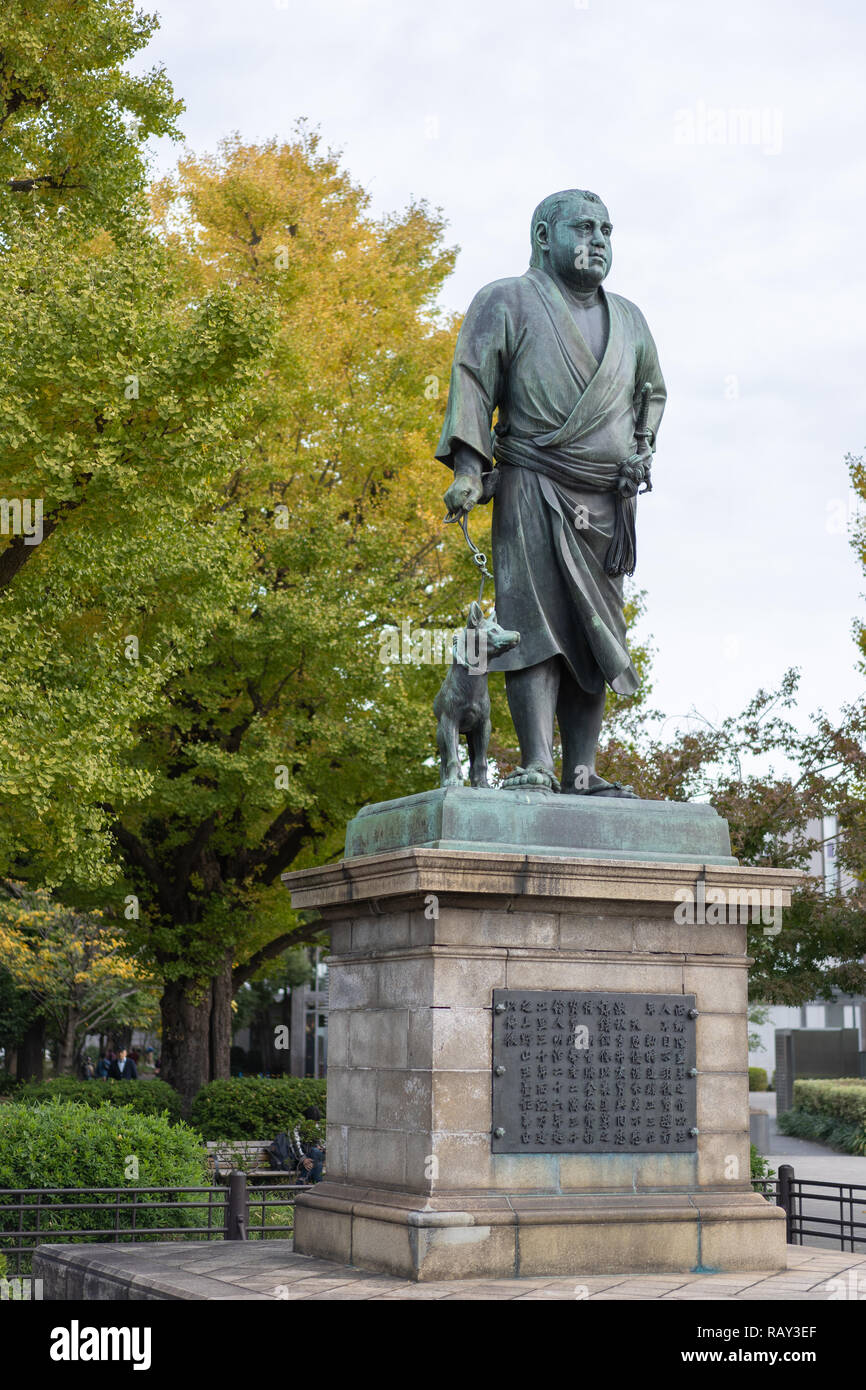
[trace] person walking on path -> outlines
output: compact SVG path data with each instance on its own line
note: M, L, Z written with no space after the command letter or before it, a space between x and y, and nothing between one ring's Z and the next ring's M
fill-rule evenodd
M134 1060L128 1056L125 1048L120 1048L115 1061L111 1064L108 1075L110 1080L138 1080L137 1068Z

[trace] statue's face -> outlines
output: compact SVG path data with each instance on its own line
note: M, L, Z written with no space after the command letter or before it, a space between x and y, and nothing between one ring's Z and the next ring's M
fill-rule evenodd
M603 204L576 198L571 204L565 204L552 222L540 225L538 229L539 244L546 250L545 264L552 273L576 289L589 290L600 285L610 270L612 259L611 237L612 227L608 211Z

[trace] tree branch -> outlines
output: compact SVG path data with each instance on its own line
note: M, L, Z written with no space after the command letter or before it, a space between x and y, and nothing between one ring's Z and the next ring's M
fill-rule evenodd
M325 928L321 918L300 928L294 931L283 934L254 953L248 960L232 970L232 989L233 995L246 983L250 980L265 962L278 956L291 946L316 944Z
M273 881L276 876L296 855L304 838L312 829L305 812L286 808L277 817L263 837L261 847L254 851L244 850L234 859L229 876L233 879L243 879L256 870L262 870L261 881L267 884Z
M272 853L264 862L261 874L261 881L267 885L271 884L283 871L289 867L297 855L305 840L311 832L312 828L304 817L303 821L287 836L283 844Z
M185 888L195 864L201 854L212 834L215 826L215 816L211 815L197 828L189 842L177 851L174 857L175 876L174 874L176 892Z
M23 536L15 535L11 538L10 543L0 554L0 591L9 585L21 569L57 527L62 514L80 506L84 498L74 501L68 501L61 504L55 512L43 519L41 524L42 536L38 545L27 545Z
M8 186L11 192L31 192L41 186L56 191L67 191L73 189L81 189L85 185L77 184L68 184L62 175L59 179L54 174L8 180Z
M111 828L112 833L123 851L129 863L141 869L156 888L162 908L169 916L174 916L172 886L168 877L143 843L119 821L115 821ZM112 807L103 804L100 808L112 814Z

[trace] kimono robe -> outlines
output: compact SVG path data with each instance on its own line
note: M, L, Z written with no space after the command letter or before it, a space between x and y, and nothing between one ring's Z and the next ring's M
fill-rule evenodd
M497 618L503 627L520 631L520 646L490 662L492 670L518 671L560 654L579 685L589 693L602 693L607 682L617 693L632 694L640 684L627 650L621 576L608 575L605 563L616 532L634 525L634 501L618 494L619 465L637 451L634 430L641 389L646 381L652 385L648 423L652 444L664 409L665 389L653 338L639 309L623 297L600 291L608 314L608 341L600 362L592 355L554 278L533 267L525 275L494 282L478 292L467 311L456 346L444 427L435 457L453 468L455 447L467 444L486 461L485 472L497 461L498 484L493 503L493 557ZM491 435L491 420L498 407L498 420Z

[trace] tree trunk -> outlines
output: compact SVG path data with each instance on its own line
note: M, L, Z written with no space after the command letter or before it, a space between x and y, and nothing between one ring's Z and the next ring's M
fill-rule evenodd
M17 1080L22 1081L36 1080L41 1082L43 1078L45 1037L45 1020L38 1016L28 1027L20 1042L17 1060Z
M132 1038L134 1029L132 1025L128 1025L115 1029L112 1034L112 1043L115 1050L125 1049L128 1053L132 1046Z
M230 1058L232 1011L232 975L233 953L227 951L220 973L212 980L211 995L210 1039L210 1079L228 1079L230 1075Z
M79 1016L72 1012L67 1015L66 1024L63 1037L59 1041L57 1057L56 1074L66 1076L71 1076L75 1075L76 1048L75 1043Z
M210 1021L212 1002L212 989L207 989L193 998L191 981L183 979L166 983L161 1001L162 1037L160 1077L178 1090L182 1099L183 1116L188 1116L193 1100L198 1092L210 1079Z
M187 1116L197 1092L210 1080L228 1078L230 1074L232 979L233 953L227 952L219 973L207 988L195 994L189 979L166 983L161 1002L162 1038L160 1076L181 1093L183 1113Z

